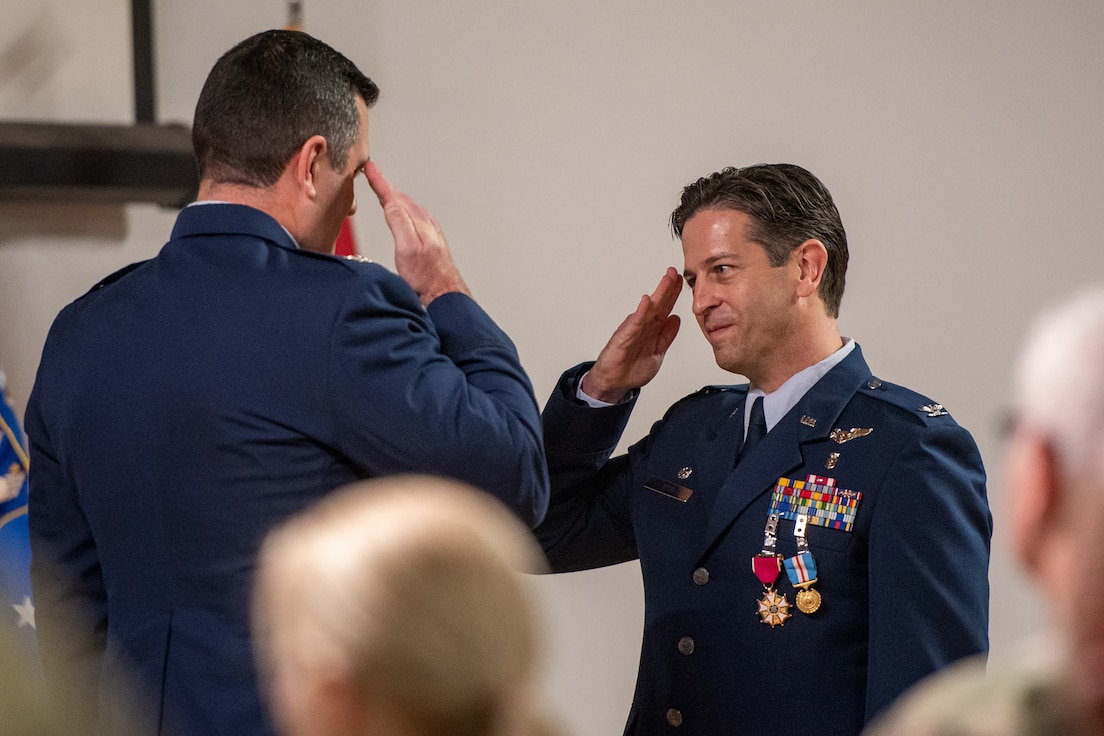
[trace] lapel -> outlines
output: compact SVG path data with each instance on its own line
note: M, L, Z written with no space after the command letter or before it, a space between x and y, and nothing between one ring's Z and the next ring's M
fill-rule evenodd
M804 464L804 447L811 442L824 441L856 391L869 379L871 374L857 344L850 354L812 387L726 478L719 490L712 506L701 557L705 556L717 541L748 505L773 488L776 481ZM731 456L725 462L733 462L742 432L744 401L738 409L722 420L706 450L709 454L708 463L718 463L718 457ZM815 427L802 422L803 417L815 419Z

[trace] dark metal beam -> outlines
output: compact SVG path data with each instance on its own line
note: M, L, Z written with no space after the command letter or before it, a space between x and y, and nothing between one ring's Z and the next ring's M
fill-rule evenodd
M154 73L153 24L151 0L131 0L132 18L132 35L134 82L135 115L137 123L154 123L156 119L156 107Z
M153 202L168 207L181 207L193 200L199 184L189 130L186 126L139 123L132 125L92 125L41 123L0 123L0 201L86 202L108 204L131 202Z

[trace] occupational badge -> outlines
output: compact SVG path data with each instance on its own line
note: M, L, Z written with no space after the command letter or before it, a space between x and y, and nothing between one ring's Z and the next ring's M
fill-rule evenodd
M852 440L869 435L874 431L873 428L852 428L846 431L839 428L834 428L829 435L829 438L839 444L843 444Z

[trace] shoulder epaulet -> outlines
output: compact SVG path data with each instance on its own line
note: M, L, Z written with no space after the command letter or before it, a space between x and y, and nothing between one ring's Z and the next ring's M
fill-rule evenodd
M737 385L707 385L698 390L695 394L709 394L723 392L730 392L737 391L746 387Z
M949 417L950 413L943 405L917 392L899 385L883 381L872 375L860 390L865 393L917 416L926 421L940 417Z
M92 293L118 281L131 272L141 266L149 262L149 260L132 263L120 269L104 278L93 286L87 293Z
M677 405L700 398L713 395L734 393L738 393L745 389L747 386L727 385L707 385L690 394L685 395L674 403Z

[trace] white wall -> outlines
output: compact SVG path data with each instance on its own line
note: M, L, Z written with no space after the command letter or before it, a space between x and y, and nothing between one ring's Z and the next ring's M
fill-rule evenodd
M1026 317L1075 285L1104 275L1104 138L1104 9L1098 0L1027 0L932 2L637 0L633 3L387 0L366 3L308 0L305 28L350 56L383 87L371 121L373 155L387 175L435 212L476 295L514 338L543 400L562 368L594 356L611 331L681 253L665 227L682 185L727 164L792 161L810 168L833 190L849 233L852 259L840 328L860 341L876 374L931 395L974 432L989 468L996 530L992 575L992 655L997 661L1044 618L1037 597L1015 570L1005 537L999 420L1009 403L1007 375ZM103 275L126 263L156 254L174 215L152 206L78 207L0 203L0 351L17 411L24 407L47 328L57 311ZM6 119L132 120L127 0L0 0L0 116ZM618 734L631 696L642 618L638 567L627 566L536 581L550 631L545 696L578 736ZM285 3L259 0L161 0L156 3L160 121L189 121L199 87L216 57L247 34L285 23ZM683 298L678 308L686 323L662 373L643 396L626 439L636 439L673 400L707 383L734 381L717 369ZM362 253L389 263L388 237L367 189L356 222Z

